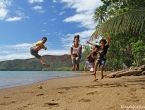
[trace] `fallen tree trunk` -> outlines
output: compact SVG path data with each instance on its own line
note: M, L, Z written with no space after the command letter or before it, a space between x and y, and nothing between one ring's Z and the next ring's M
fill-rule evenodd
M127 71L124 70L120 71L106 75L105 78L112 78L124 76L137 75L141 75L142 71L143 70L129 70Z

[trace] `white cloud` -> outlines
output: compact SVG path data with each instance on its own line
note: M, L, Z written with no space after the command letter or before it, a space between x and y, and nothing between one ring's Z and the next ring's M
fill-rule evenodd
M0 20L3 20L6 16L8 14L8 10L4 9L0 9Z
M0 8L6 8L6 7L11 5L12 1L13 0L0 0Z
M35 6L31 8L37 12L42 13L44 13L43 7L41 6Z
M21 59L26 59L34 57L34 55L33 57L30 53L30 48L33 44L34 43L28 44L30 43L22 43L24 44L9 45L0 45L0 61L8 60ZM40 50L39 53L41 55L58 55L69 54L69 50L51 50L47 49L49 50Z
M49 21L55 21L57 19L55 18L54 18Z
M40 30L44 32L47 30Z
M88 0L90 1L86 0L61 0L62 3L67 3L66 7L69 8L76 9L77 14L79 12L88 11L86 12L90 11L94 11L98 6L102 5L102 4L101 0Z
M12 22L15 21L19 21L23 18L21 17L13 17L11 18L12 17L8 18L4 21Z
M33 7L32 8L32 9L37 10L41 10L42 8L42 6L35 6Z
M47 22L42 23L45 24L47 24Z
M31 58L32 57L29 53L30 48L32 45L33 44L24 43L23 44L9 45L0 45L1 49L0 47L0 61L9 60L18 59L22 59Z
M55 3L58 1L54 0L52 1Z
M3 20L7 15L9 11L7 9L8 6L11 6L11 2L13 1L10 0L0 0L0 20Z
M67 8L76 9L76 14L69 17L64 20L64 22L75 22L79 23L78 27L84 27L90 29L94 29L96 25L94 22L93 18L93 14L94 14L96 8L102 4L103 3L99 0L88 0L90 1L86 0L62 0L60 1L68 4L66 6Z
M19 59L23 59L32 58L33 56L29 54L31 53L12 53L14 54L3 55L5 56L0 55L0 61L10 60Z
M75 22L79 23L78 27L84 27L90 29L94 29L96 25L94 22L92 16L94 15L90 15L89 13L89 15L85 14L76 14L76 15L69 17L64 20L64 22Z
M80 37L80 44L83 44L81 45L86 44L86 40L89 40L90 35L96 30L94 28L93 30L89 30L81 32L78 32L74 34L67 34L67 36L63 38L61 38L61 40L63 43L65 48L68 48L72 45L74 38L75 35L79 35Z
M95 30L95 28L96 24L94 23L93 16L96 8L102 5L102 4L101 0L61 0L62 3L66 3L66 4L63 9L68 8L77 10L76 11L76 13L64 19L63 22L68 23L70 22L77 23L77 27L84 28L86 28L86 30L81 32L71 33L73 34L67 34L66 37L65 37L61 39L64 45L64 47L68 48L72 43L74 35L78 34L79 35L80 35L81 44L85 44L86 40L88 40L92 34Z
M42 0L28 0L28 2L32 4L33 3L40 3L44 1Z
M62 11L64 12L61 12L57 15L62 15L67 11Z
M7 18L6 20L5 18L5 21L10 22L19 21L25 18L30 18L28 16L24 16L26 15L20 10L18 10L14 12L16 16Z

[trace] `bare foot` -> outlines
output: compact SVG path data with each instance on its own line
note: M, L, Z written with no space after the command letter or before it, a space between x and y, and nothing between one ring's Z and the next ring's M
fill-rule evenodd
M96 73L91 74L94 75L96 75Z
M95 82L99 79L94 79L93 82Z
M73 64L72 66L72 71L76 70L75 69L75 66Z
M43 64L44 66L49 67L51 65L44 63Z

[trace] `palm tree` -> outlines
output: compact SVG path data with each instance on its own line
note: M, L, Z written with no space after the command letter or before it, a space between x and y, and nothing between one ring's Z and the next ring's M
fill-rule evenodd
M113 17L114 18L112 18L101 24L93 34L92 33L91 39L94 38L96 38L101 35L101 36L105 36L103 35L107 33L120 34L125 33L134 34L138 34L145 35L145 9L141 10L137 10L137 9L135 10L129 11L118 15Z

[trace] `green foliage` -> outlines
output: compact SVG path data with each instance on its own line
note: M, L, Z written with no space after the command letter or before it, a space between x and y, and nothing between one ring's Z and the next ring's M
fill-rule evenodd
M144 40L138 40L137 42L133 42L132 45L132 53L134 57L136 65L139 66L143 64L145 56L145 42L142 41Z
M133 34L145 34L144 28L145 28L144 21L145 23L145 1L143 0L102 0L103 4L103 5L96 9L96 10L94 14L94 20L98 22L97 29L92 35L92 38L95 38L99 36L99 35L103 36L107 33L111 34L112 32L113 34L115 33L116 35L120 33L120 34L124 33Z
M86 55L89 55L90 51L94 48L88 45L83 45L84 52L82 52Z
M93 39L98 37L99 36L105 37L106 35L110 35L112 36L110 46L107 55L107 60L105 69L111 70L112 69L117 70L122 69L122 63L124 63L128 66L136 65L138 66L145 63L145 56L144 51L145 51L144 47L145 37L145 1L143 0L101 0L103 3L103 5L96 9L96 10L94 14L94 20L98 22L97 29L92 35L90 39Z

